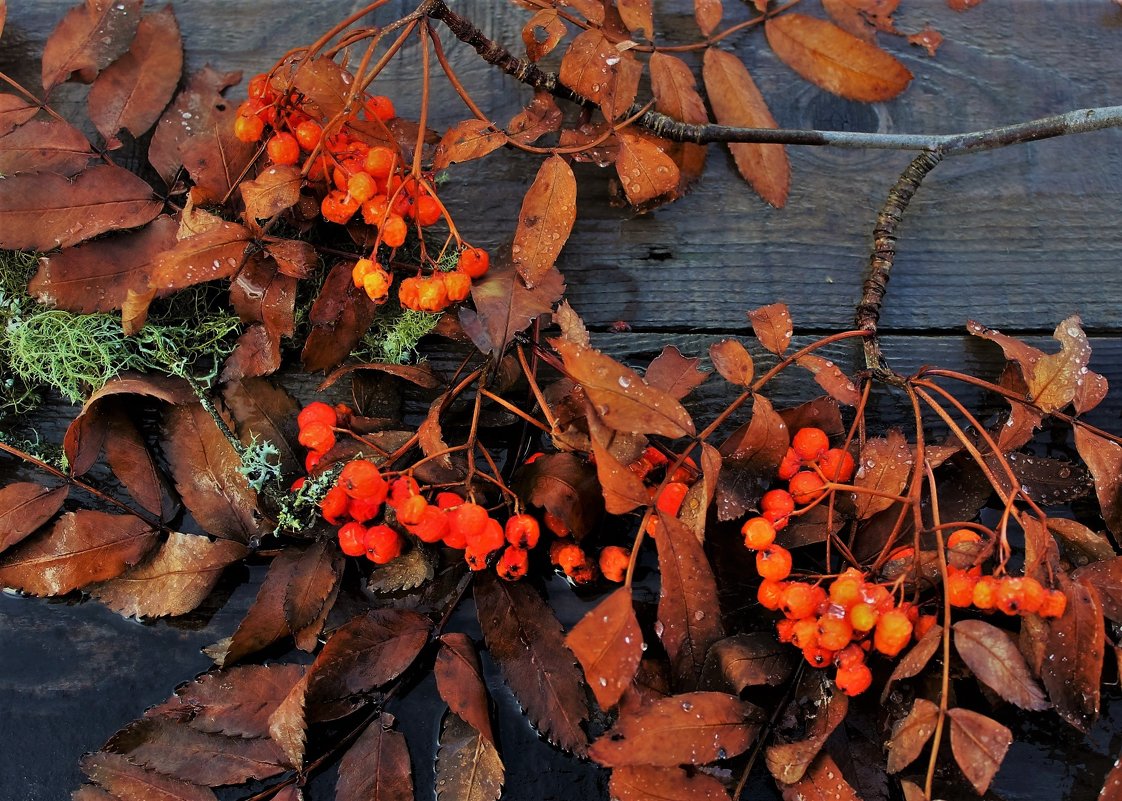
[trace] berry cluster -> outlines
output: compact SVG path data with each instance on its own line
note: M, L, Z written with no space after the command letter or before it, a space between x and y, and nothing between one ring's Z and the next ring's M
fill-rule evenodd
M439 543L464 552L464 558L473 571L484 570L493 560L497 573L506 580L521 579L528 570L529 551L539 543L540 531L537 519L527 514L515 514L506 521L505 527L483 507L452 492L435 492L431 504L423 489L411 475L384 475L374 462L360 458L347 463L320 503L320 511L326 521L339 527L337 534L340 548L347 556L365 556L375 564L385 564L400 555L408 542L401 530L423 542ZM338 409L321 402L312 402L298 416L299 442L309 449L306 466L309 472L335 443L335 429L345 422Z
M1046 618L1061 618L1067 606L1067 597L1061 590L1048 590L1035 578L1029 577L982 575L981 566L965 569L949 566L945 589L951 606L962 608L973 607L986 612L996 610L1008 615L1036 614ZM981 543L981 536L971 529L958 529L947 538L947 546L952 549L965 544Z
M266 127L272 129L264 147L268 159L278 165L302 165L309 184L322 194L320 210L326 220L343 225L357 218L377 231L373 252L379 243L395 249L406 243L412 222L420 239L421 230L449 217L446 209L436 196L431 177L411 170L393 144L370 144L345 122L335 133L325 130L326 120L313 118L312 111L299 94L279 92L266 75L258 75L249 83L249 97L238 109L234 130L240 141L259 142L266 134ZM454 270L446 272L434 267L428 275L419 274L402 281L398 294L401 306L418 311L437 312L468 297L472 279L482 277L489 268L489 254L478 247L462 246ZM391 273L373 258L362 258L355 264L352 274L355 284L376 302L387 298L393 281ZM397 116L391 99L375 95L364 102L363 113L368 120L383 127ZM385 143L394 141L386 128Z

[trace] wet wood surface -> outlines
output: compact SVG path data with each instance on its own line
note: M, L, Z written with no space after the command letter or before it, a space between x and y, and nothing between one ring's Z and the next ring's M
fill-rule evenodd
M690 355L703 355L711 342L729 336L750 337L745 311L778 300L789 303L800 336L827 333L849 327L867 259L873 219L888 188L911 157L904 153L791 148L792 192L785 210L770 209L737 177L727 152L712 145L704 178L689 198L639 218L607 202L611 172L580 164L579 220L558 265L568 281L568 298L593 331L597 346L640 368L669 343ZM964 335L970 318L1046 347L1054 324L1077 312L1093 337L1093 367L1122 389L1122 130L1087 134L948 160L925 181L900 230L899 253L882 322L887 356L901 373L932 363L996 377L1002 364L997 347ZM781 127L919 133L975 130L1081 108L1118 103L1122 90L1122 7L1105 0L989 0L968 14L954 14L939 0L904 0L896 22L909 31L931 24L947 38L934 60L899 39L884 42L917 76L906 93L893 102L865 105L838 99L800 80L768 50L759 31L748 31L723 43L745 59ZM177 620L143 624L123 620L95 604L0 597L0 733L8 744L0 769L4 797L36 801L62 798L79 783L77 758L210 664L199 648L228 635L253 598L262 571L257 568L229 575L225 602ZM253 75L290 47L305 43L361 3L187 0L176 5L190 70L208 64ZM992 792L1005 799L1039 797L1039 787L1059 788L1049 797L1092 799L1118 748L1117 703L1088 739L1036 731L1037 723L1013 722L1017 743ZM485 247L508 239L538 161L525 153L506 153L453 169L443 194L466 238ZM506 799L604 798L603 774L553 752L515 722L518 707L491 670L492 687L508 723L500 726L509 771ZM10 2L0 69L38 87L37 52L71 1ZM474 52L449 42L450 60L481 106L501 124L519 110L529 92L480 61ZM411 739L417 788L431 788L431 756L441 707L430 699L397 713ZM516 48L524 12L498 0L467 0L456 7L493 37ZM416 112L419 94L418 62L406 56L376 84L407 115ZM696 39L689 3L673 0L655 5L668 42ZM434 93L435 128L469 117L444 83ZM715 382L700 389L690 408L702 420L716 413L729 394ZM1122 392L1115 392L1094 414L1094 423L1121 431ZM771 396L781 406L811 397L809 381L781 381ZM73 410L58 403L45 412L44 431L57 436ZM82 103L86 89L66 85L55 100L65 115ZM894 399L883 397L874 408L886 424L905 421ZM857 349L841 344L828 354L844 368L856 367ZM395 0L378 17L385 21L412 10L408 3ZM329 798L329 775L311 788L308 799ZM1030 762L1035 780L1030 788L1015 766ZM728 17L743 18L744 5L728 3ZM567 624L578 618L582 602L572 599ZM612 332L617 320L629 324L631 332ZM293 380L302 394L312 383Z

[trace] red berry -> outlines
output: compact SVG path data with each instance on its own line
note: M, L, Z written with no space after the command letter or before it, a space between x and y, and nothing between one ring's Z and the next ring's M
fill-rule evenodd
M473 279L482 277L489 270L489 256L487 252L481 248L469 247L460 252L458 264L458 269Z
M264 132L265 124L263 120L255 114L251 113L247 115L239 114L235 120L234 129L234 135L240 141L248 143L253 143L259 141Z
M789 482L789 491L798 505L806 505L817 499L823 493L824 482L818 474L811 471L802 471L795 475Z
M331 426L318 421L310 423L299 431L298 438L299 443L310 450L322 453L331 449L335 443L335 435Z
M760 500L759 507L762 512L766 512L770 511L781 512L786 515L794 511L795 505L794 500L790 493L781 489L774 489L765 493Z
M819 467L828 480L837 483L848 483L855 474L855 462L853 456L847 451L836 448L827 450L818 460Z
M282 132L274 135L268 142L266 146L267 155L272 162L279 165L295 165L300 157L300 147L295 137L291 133Z
M296 126L294 133L296 139L302 149L311 152L319 143L322 136L322 127L316 122L312 120L304 120Z
M507 542L502 525L495 519L488 517L476 536L467 538L469 546L476 550L489 554L505 546Z
M788 448L777 470L777 477L781 480L785 481L789 480L800 471L803 465L802 460L796 452L792 448Z
M398 532L386 525L378 525L368 529L365 541L367 558L377 564L384 564L399 556L402 550L403 540Z
M784 582L776 581L766 579L761 582L757 594L757 599L764 608L774 611L779 609L782 604L785 592L788 585Z
M757 550L766 548L774 542L776 532L773 524L763 517L755 517L747 520L743 525L741 530L744 537L745 547L752 550Z
M367 532L366 528L356 521L344 525L338 531L339 546L343 553L349 556L363 556L366 552L365 539Z
M790 575L792 564L791 553L784 548L774 544L757 551L756 560L757 571L762 578L778 581L782 581Z
M829 438L822 429L815 427L808 427L799 430L793 437L791 447L804 462L816 462L820 456L829 449Z
M308 425L313 422L319 422L333 428L337 423L337 415L335 409L327 404L319 401L315 401L304 407L299 413L297 418L298 428L302 430Z
M868 689L872 682L872 675L870 669L862 662L845 667L839 668L835 678L835 685L848 696L856 696Z
M410 497L419 494L420 488L415 479L411 476L401 476L392 482L388 500L388 504L395 509Z
M396 113L392 101L387 96L373 96L366 101L365 107L368 117L372 119L377 119L386 122L396 117Z
M325 495L320 504L321 513L325 520L333 524L337 524L346 513L350 499L342 488L338 486L333 486Z
M481 532L486 523L490 519L485 508L475 503L464 503L449 511L450 533L457 538L462 538L469 542L475 539Z
M526 575L528 568L528 551L510 545L504 551L496 565L496 571L501 578L510 581L515 581Z
M534 548L538 542L540 535L540 528L536 519L529 514L519 514L508 518L505 529L505 538L511 545L528 550Z
M386 498L388 491L388 484L382 477L377 465L365 459L355 459L345 465L339 476L338 482L351 498L376 498L381 502Z
M405 527L412 533L424 542L431 543L439 542L447 536L449 529L449 524L447 514L437 507L430 505L426 505L418 522Z
M376 518L381 511L384 497L373 496L366 498L351 498L347 510L347 515L357 522L365 523Z
M423 517L425 509L429 506L428 501L421 495L413 495L408 498L398 505L396 509L397 517L398 521L406 525L411 525L419 523Z
M601 574L608 580L617 583L623 582L630 562L631 551L620 546L608 545L601 550L598 561Z
M798 582L792 582L786 586L781 603L785 615L793 619L806 617L814 613L819 603L818 594L814 592L815 588L809 585Z

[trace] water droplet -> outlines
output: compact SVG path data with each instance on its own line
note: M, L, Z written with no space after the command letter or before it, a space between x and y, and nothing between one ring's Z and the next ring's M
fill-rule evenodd
M681 707L683 711L689 711L693 708L691 703L687 701L682 701Z

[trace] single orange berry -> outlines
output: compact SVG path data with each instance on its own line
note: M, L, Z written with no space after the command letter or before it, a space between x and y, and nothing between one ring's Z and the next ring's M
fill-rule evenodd
M469 545L482 552L490 553L504 547L507 543L503 527L496 519L488 517L481 529L474 539L468 537Z
M786 516L795 510L795 503L793 498L790 493L782 489L774 489L765 493L760 500L759 507L762 512L774 511L781 512Z
M458 269L473 279L482 277L489 270L489 254L481 248L473 247L468 247L461 251L458 262Z
M447 272L440 274L445 286L447 297L450 302L459 302L464 300L470 295L471 285L471 279L465 274L457 272Z
M835 677L835 685L848 696L855 696L861 694L871 686L872 676L870 669L863 662L846 667L840 668Z
M440 220L443 215L442 209L440 203L433 197L427 195L423 195L417 199L413 210L414 216L420 226L430 226Z
M359 204L345 192L341 190L332 190L326 195L321 203L321 212L324 218L331 222L342 224L347 223L359 209Z
M381 497L376 496L365 498L351 498L347 508L347 515L354 520L361 523L366 523L376 518L381 511L384 499L384 495Z
M528 570L528 551L509 545L503 552L496 565L496 572L503 580L515 581L525 576Z
M801 457L795 452L793 448L788 448L778 467L777 474L778 478L785 481L789 480L797 474L802 469L803 463Z
M346 513L350 499L342 488L336 485L327 492L320 503L320 511L325 520L333 525L338 524Z
M744 523L741 530L744 537L745 547L752 550L757 550L766 548L774 542L776 534L773 524L763 517L753 517Z
M807 427L797 431L792 439L791 446L794 451L803 461L812 463L817 461L819 457L829 449L829 438L822 429L815 427Z
M757 571L762 578L778 581L784 580L790 575L792 564L791 553L780 545L771 544L757 552L756 559Z
M689 490L686 484L672 481L666 484L659 494L655 504L656 508L671 517L676 517Z
M908 618L907 613L899 609L893 609L881 615L876 624L874 635L874 647L880 652L888 656L895 656L906 646L911 639L913 630L913 624Z
M365 172L359 171L351 175L347 182L347 190L351 197L360 204L364 203L374 197L378 192L378 187L375 179Z
M964 571L951 567L948 572L945 588L949 603L955 607L967 607L972 604L974 588L977 580Z
M239 114L235 120L234 129L235 137L242 142L253 143L260 140L264 132L265 124L263 120L255 114L245 115Z
M401 554L403 543L402 537L398 532L386 525L378 525L368 529L365 539L366 557L376 564L386 564Z
M819 668L823 668L828 667L832 663L834 656L834 651L818 645L807 648L803 649L803 655L806 660L812 667Z
M468 541L472 541L478 536L490 518L485 508L475 503L464 503L449 511L450 531L454 536L462 536Z
M413 495L402 502L396 509L397 517L398 521L406 525L411 525L419 523L423 517L424 511L429 505L426 498L422 495Z
M822 494L824 486L823 480L818 474L811 471L802 471L793 476L789 483L789 491L798 505L806 505L814 501Z
M792 644L801 649L811 648L817 645L817 634L818 622L816 618L810 617L797 619L793 628Z
M619 584L624 580L631 556L631 551L620 546L610 545L601 550L598 561L601 574L608 580Z
M891 593L887 588L881 585L873 584L866 584L862 589L862 599L866 602L872 604L878 613L882 614L894 608L895 603Z
M392 276L385 270L379 267L364 275L363 288L368 297L373 301L380 301L388 296L392 280Z
M790 521L790 515L776 510L767 510L762 512L761 516L773 525L774 528L777 532L784 529Z
M995 597L995 607L1007 615L1020 614L1023 610L1025 593L1023 579L1018 577L1007 577L999 580Z
M1021 614L1030 614L1037 613L1041 607L1046 597L1047 590L1034 578L1026 575L1022 580L1022 588L1023 596Z
M511 545L528 550L536 546L540 537L540 528L537 520L529 514L518 514L510 517L507 521L505 528L505 539Z
M946 542L947 548L954 548L958 545L976 543L981 541L981 536L975 531L971 529L958 529L951 533Z
M793 641L794 635L794 628L797 621L786 619L782 619L776 622L777 638L781 643L789 643Z
M315 149L320 142L322 135L322 128L318 123L313 120L308 119L301 122L295 127L294 134L296 139L302 149L309 152Z
M392 507L396 509L409 498L420 493L420 488L415 479L411 476L400 476L391 483L388 504Z
M298 427L301 430L313 422L319 422L331 427L335 426L338 421L335 409L324 402L316 401L309 404L302 409L298 415L297 419Z
M855 665L864 664L866 653L859 644L852 643L837 651L835 655L835 663L839 668L843 668Z
M348 556L363 556L366 552L365 539L367 531L365 527L356 521L343 525L337 532L338 540L341 551Z
M444 491L438 493L436 497L436 506L442 510L447 510L463 504L464 500L461 496L452 492Z
M391 213L385 220L380 229L383 244L392 248L400 247L405 242L408 231L408 227L405 221L401 216Z
M308 452L305 458L305 472L310 474L316 466L323 456L323 452L314 450Z
M285 132L280 132L271 137L266 146L266 153L272 162L279 165L295 165L300 157L300 146L292 134Z
M1046 590L1044 599L1038 611L1039 616L1046 618L1057 618L1062 617L1066 609L1067 603L1067 596L1060 590Z
M422 541L428 543L435 543L441 541L447 536L449 529L449 523L447 515L440 508L430 505L426 505L417 523L405 526L409 531Z
M566 574L571 575L575 569L579 568L587 563L587 558L585 552L577 544L570 542L560 543L554 554L554 548L551 548L551 558Z
M793 582L786 585L781 604L784 614L788 617L795 619L806 617L813 614L817 608L819 601L818 595L814 591L814 587L798 582Z
M863 576L856 571L848 571L834 580L830 586L829 597L831 602L847 610L862 600L862 591L864 584Z
M757 598L760 604L765 608L771 610L778 610L783 603L783 599L786 589L789 585L785 582L775 581L765 579L761 583L758 589Z
M366 101L365 106L367 114L370 119L377 119L383 122L386 122L396 117L396 113L392 101L387 96L373 96Z
M844 648L850 644L854 633L852 625L843 617L824 616L819 619L818 626L818 642L821 647L834 651Z
M819 467L828 480L838 483L847 483L853 478L855 471L855 461L853 457L848 451L838 448L826 450L818 460Z
M380 227L386 219L389 213L389 209L388 198L383 194L376 194L361 205L361 209L363 221L371 226Z
M414 276L405 279L399 284L398 297L401 305L407 308L414 310L418 310L419 293L419 289L421 285L421 278Z
M361 289L364 285L365 277L378 266L372 259L363 258L356 261L352 271L352 279L355 286Z
M345 465L339 476L338 483L351 498L376 498L384 500L388 492L388 484L382 477L377 465L365 459L355 459Z
M306 482L306 477L302 476L294 481L290 486L289 491L292 492L297 492L303 487Z
M689 485L695 481L699 474L696 462L690 457L686 457L680 465L669 476L669 481L680 482Z
M331 449L335 443L335 435L331 426L319 421L308 424L299 431L298 440L301 445L313 451L324 452Z
M434 312L443 310L448 304L447 292L443 281L434 277L430 277L421 280L418 286L416 308L421 311Z
M364 162L365 171L384 182L390 177L397 163L397 156L393 151L385 147L377 146L370 148L366 155Z
M473 544L469 543L464 551L464 558L470 569L474 572L481 571L487 567L487 561L491 551L486 551L479 549Z
M867 602L862 601L853 605L849 610L848 615L849 620L855 631L864 633L873 629L876 625L879 617L879 613L875 606Z
M268 75L264 74L257 74L251 78L247 86L247 93L250 98L261 98L271 93Z

